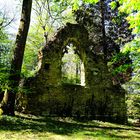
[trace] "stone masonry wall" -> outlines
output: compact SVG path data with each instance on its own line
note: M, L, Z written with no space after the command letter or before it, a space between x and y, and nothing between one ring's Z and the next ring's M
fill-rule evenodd
M82 25L69 23L56 34L52 40L50 40L42 50L40 54L39 70L35 77L29 78L25 81L24 88L26 88L28 92L27 94L22 94L21 97L23 97L22 100L18 100L18 106L20 110L26 112L38 115L53 116L72 116L77 118L96 119L107 121L112 121L120 123L125 123L127 120L126 113L125 96L125 92L119 84L115 85L113 84L111 72L108 71L108 66L104 61L104 57L102 53L96 54L91 51L90 45L93 43L89 41L88 36L89 36L87 31ZM77 53L84 64L85 70L85 81L86 85L84 87L79 85L74 85L62 84L61 79L61 70L62 58L65 53L66 49L66 44L73 43L77 47L74 53Z

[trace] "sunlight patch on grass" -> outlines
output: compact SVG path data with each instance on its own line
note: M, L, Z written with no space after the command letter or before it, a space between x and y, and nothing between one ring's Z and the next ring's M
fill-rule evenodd
M0 140L120 140L124 139L129 140L139 140L140 138L140 128L132 126L122 125L120 125L112 123L97 121L81 122L75 121L69 118L45 118L33 116L29 117L30 116L19 116L15 117L1 116L0 119Z

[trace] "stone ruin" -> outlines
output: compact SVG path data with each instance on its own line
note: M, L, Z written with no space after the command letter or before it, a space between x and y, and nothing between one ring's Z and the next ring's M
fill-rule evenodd
M127 121L126 107L125 100L125 91L120 84L123 78L123 83L127 78L125 77L130 77L130 73L126 73L123 74L125 78L121 75L119 80L118 75L114 76L112 75L112 71L115 65L109 66L109 61L107 62L104 61L104 55L102 51L103 45L102 43L98 43L98 46L90 39L89 34L86 28L79 24L73 24L67 23L67 25L59 30L55 36L46 44L39 54L38 71L35 77L28 78L25 82L24 87L28 92L27 94L21 94L20 99L16 102L18 102L18 109L22 111L37 115L50 116L70 117L74 117L78 119L97 119L105 121L110 121L114 122L123 123ZM80 84L68 84L62 82L62 58L67 51L67 47L66 46L71 43L76 47L74 51L79 57L84 64L85 74L85 86L81 86ZM130 62L129 57L125 57L125 59L123 59L123 63Z

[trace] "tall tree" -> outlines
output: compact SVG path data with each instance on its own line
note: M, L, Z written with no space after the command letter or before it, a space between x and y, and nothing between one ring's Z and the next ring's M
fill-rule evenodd
M28 31L30 23L31 10L32 4L32 0L23 0L22 9L21 17L20 22L19 28L18 31L16 38L14 53L14 56L11 62L11 66L9 78L9 87L10 87L5 93L3 99L1 103L1 109L2 109L4 114L9 115L14 115L14 111L15 101L16 94L20 79L20 76L22 64L24 53L26 41L28 33Z
M102 31L102 36L103 40L102 38L103 49L105 62L106 62L107 53L107 49L106 38L105 25L105 14L104 16L105 8L104 10L105 7L104 0L100 0L100 5L101 17Z

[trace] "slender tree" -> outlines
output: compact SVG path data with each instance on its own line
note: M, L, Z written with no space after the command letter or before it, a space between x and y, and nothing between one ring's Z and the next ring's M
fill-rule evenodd
M104 0L100 0L100 5L101 17L102 31L102 36L103 40L102 38L103 42L102 43L103 47L104 57L106 63L107 52L107 48L106 39L105 26L105 14L104 16L105 9Z
M2 109L4 114L9 115L14 115L14 110L16 93L17 91L20 79L21 68L22 66L23 59L25 47L27 37L28 33L28 31L30 23L31 10L32 4L32 0L23 0L22 9L21 17L18 32L17 34L15 43L14 56L11 62L11 66L9 78L9 87L10 87L5 93L3 99L1 103L1 109Z

